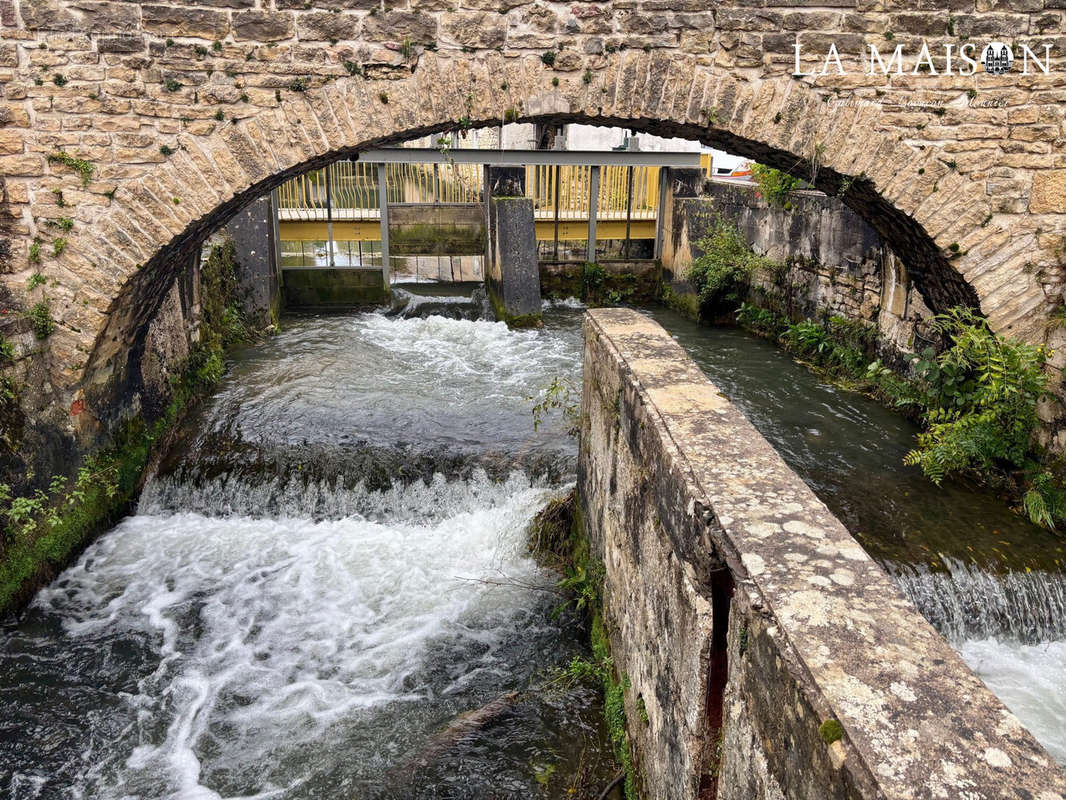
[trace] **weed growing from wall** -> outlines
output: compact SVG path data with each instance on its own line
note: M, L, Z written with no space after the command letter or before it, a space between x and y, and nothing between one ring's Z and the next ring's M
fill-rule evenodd
M772 260L756 254L736 227L716 219L696 245L702 254L694 260L687 277L699 294L701 309L704 313L735 309L748 293L753 275L761 271L777 274L783 267Z
M753 163L751 167L752 175L758 186L759 195L771 205L790 210L792 206L790 199L791 193L800 187L801 181L797 178L785 172L761 164Z

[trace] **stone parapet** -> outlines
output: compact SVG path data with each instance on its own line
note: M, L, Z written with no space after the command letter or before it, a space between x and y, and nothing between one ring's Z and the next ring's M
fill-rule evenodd
M585 524L593 549L605 564L604 611L615 663L623 682L630 736L644 778L644 797L736 800L854 798L1028 798L1051 800L1066 798L1066 775L1017 720L980 681L769 444L656 322L632 310L598 309L586 314L579 490Z

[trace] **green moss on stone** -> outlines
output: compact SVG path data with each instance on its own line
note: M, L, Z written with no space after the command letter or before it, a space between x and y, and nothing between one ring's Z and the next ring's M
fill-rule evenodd
M819 728L819 735L823 742L828 745L839 740L843 737L843 729L840 723L834 719L828 719L821 724Z
M542 323L542 316L539 312L523 315L510 314L504 307L502 302L490 288L488 295L493 308L496 319L505 323L511 328L517 329L539 327Z
M170 402L159 418L151 422L139 417L129 420L113 435L109 445L84 458L75 476L52 476L47 493L40 489L31 496L12 498L6 485L0 484L0 520L4 533L0 546L0 615L15 609L74 558L93 537L109 527L129 511L140 488L142 476L156 448L192 403L215 387L225 371L224 348L248 338L239 309L235 251L231 243L213 248L201 271L203 314L200 341L171 379ZM11 388L13 409L19 408L12 383L5 377L1 386ZM11 512L17 507L31 510L26 516ZM3 428L5 438L10 434L6 411Z

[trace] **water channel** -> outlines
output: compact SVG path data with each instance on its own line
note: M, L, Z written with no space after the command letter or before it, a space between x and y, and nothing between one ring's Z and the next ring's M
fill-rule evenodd
M542 331L513 332L495 322L369 314L287 318L283 334L238 354L216 396L185 423L182 439L142 495L137 512L103 536L38 598L20 623L0 631L0 795L15 798L389 798L558 797L575 778L598 793L615 775L594 690L553 682L553 671L584 651L583 635L560 606L555 574L538 566L526 553L526 529L533 515L572 478L577 449L557 418L533 432L530 397L557 376L580 372L580 320L573 313L552 315Z
M452 299L411 304L412 315L291 316L273 340L238 352L219 392L184 423L182 437L144 491L137 511L96 542L38 598L20 621L0 631L0 791L14 798L291 798L554 797L576 775L595 787L614 776L594 691L553 681L552 670L584 652L581 633L551 590L556 578L526 553L525 530L535 511L574 479L575 447L557 417L534 433L528 399L557 376L580 377L581 316L572 309L552 308L541 331L516 331L478 318L477 306ZM746 414L1056 758L1066 763L1066 557L1064 541L1011 514L998 499L958 482L938 489L901 462L915 435L911 423L860 396L827 385L776 347L737 330L700 327L666 310L651 311Z

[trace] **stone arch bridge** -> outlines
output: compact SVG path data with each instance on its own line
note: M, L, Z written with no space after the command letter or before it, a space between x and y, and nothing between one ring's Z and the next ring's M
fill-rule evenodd
M67 432L93 433L115 413L120 387L151 320L192 249L245 204L300 171L368 147L434 132L518 120L583 121L698 139L798 174L863 214L901 257L928 305L937 310L961 303L980 306L997 330L1055 346L1066 336L1048 323L1061 307L1066 221L1066 9L1062 0L951 0L947 5L876 0L747 0L714 4L681 0L552 3L535 0L199 0L153 3L84 0L0 0L0 157L4 307L17 312L47 295L58 328L43 344L23 335L25 371L39 381L41 415ZM946 68L945 48L1008 41L1019 57L1006 75ZM887 57L899 46L901 58L889 75L868 73L871 44ZM47 283L29 290L31 276L40 273Z

